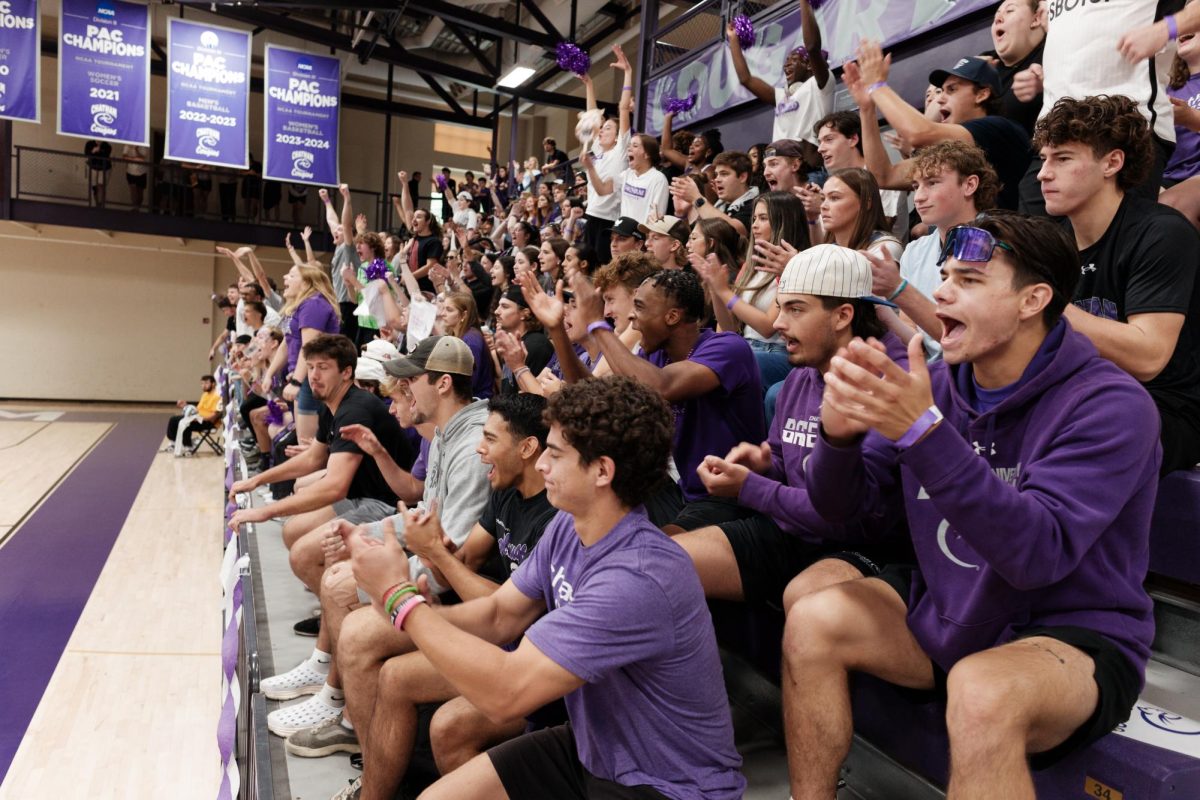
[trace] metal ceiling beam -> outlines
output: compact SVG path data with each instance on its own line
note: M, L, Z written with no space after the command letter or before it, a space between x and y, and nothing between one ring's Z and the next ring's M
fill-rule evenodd
M487 58L486 53L474 42L469 33L455 23L447 22L446 27L471 53L478 62L490 74L499 76L499 40L493 40L493 50L497 55L495 63Z
M426 72L419 72L418 74L422 79L452 110L461 115L466 116L474 116L467 113L453 96L443 88L437 80Z
M546 16L538 6L536 0L518 0L521 4L547 33L555 39L556 43L564 39L550 20Z
M439 17L446 21L455 23L463 27L491 35L498 34L507 39L526 44L542 47L548 50L553 50L558 42L556 35L538 31L508 22L504 19L479 13L442 0L414 0L409 5L409 10Z

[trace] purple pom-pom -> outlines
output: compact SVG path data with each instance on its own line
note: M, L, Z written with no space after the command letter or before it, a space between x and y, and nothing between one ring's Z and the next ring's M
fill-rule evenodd
M575 44L570 42L560 42L556 48L556 61L559 68L581 76L586 74L590 68L590 56Z
M447 180L444 175L439 173L439 174L435 176L435 184L440 191L445 191L447 187Z
M267 424L276 426L282 425L287 405L274 399L269 399L267 406L267 412L265 418Z
M386 280L389 271L387 263L383 258L376 258L369 263L365 269L365 276L368 281L372 281L382 279Z
M755 43L755 33L754 26L749 17L744 14L740 14L735 16L732 22L733 27L741 46L743 50L750 48Z
M809 0L809 4L810 8L814 11L818 10L826 4L827 0Z
M691 110L694 106L698 98L697 93L692 93L686 98L669 98L665 104L665 109L666 113L677 114Z

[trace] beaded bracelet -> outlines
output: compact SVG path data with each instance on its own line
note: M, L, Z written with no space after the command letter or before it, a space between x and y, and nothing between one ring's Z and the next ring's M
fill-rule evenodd
M424 596L420 594L416 594L405 600L396 610L392 617L392 623L394 628L399 631L403 630L404 623L409 615L415 607L426 602Z

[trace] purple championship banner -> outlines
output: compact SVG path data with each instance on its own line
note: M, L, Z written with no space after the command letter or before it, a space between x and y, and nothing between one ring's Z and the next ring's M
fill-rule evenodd
M264 178L320 186L338 185L338 147L340 116L340 59L322 56L268 45L265 52L264 104Z
M0 0L0 118L40 123L40 18L38 0Z
M865 39L879 40L885 48L936 28L972 12L995 5L994 0L830 0L815 11L831 66L838 66L854 58L858 43ZM652 133L662 132L663 105L667 100L697 94L697 100L693 108L676 116L673 124L677 130L691 122L702 120L754 99L738 82L722 30L720 42L693 56L681 68L652 80L647 90L646 127ZM773 86L782 80L782 67L788 53L803 44L799 10L794 7L788 12L768 20L754 19L756 44L744 52L750 72Z
M116 0L61 0L58 63L59 95L58 134L149 146L150 19L148 6Z
M251 35L247 32L170 17L168 21L168 95L165 158L182 161L245 169L248 165L249 81Z

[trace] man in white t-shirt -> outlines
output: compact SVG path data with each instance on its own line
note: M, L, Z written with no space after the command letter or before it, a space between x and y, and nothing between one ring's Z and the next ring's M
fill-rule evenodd
M834 104L834 81L822 44L820 29L808 0L799 0L803 45L795 49L787 56L783 68L784 86L771 86L761 78L751 75L739 41L732 25L727 26L727 34L732 62L740 84L762 102L775 107L775 118L772 140L796 139L805 141L806 161L813 166L817 165L815 149L817 142L812 127L815 122L832 111Z
M587 179L586 187L587 197L584 234L585 242L596 251L602 264L610 260L609 232L620 213L621 198L620 193L600 194L595 187L613 181L628 167L627 152L629 146L631 125L633 68L618 44L613 46L615 59L613 66L623 71L623 82L618 119L607 119L601 124L591 141L590 152L581 156L580 166L586 171ZM598 108L594 86L590 75L580 75L586 91L586 107L590 113Z

